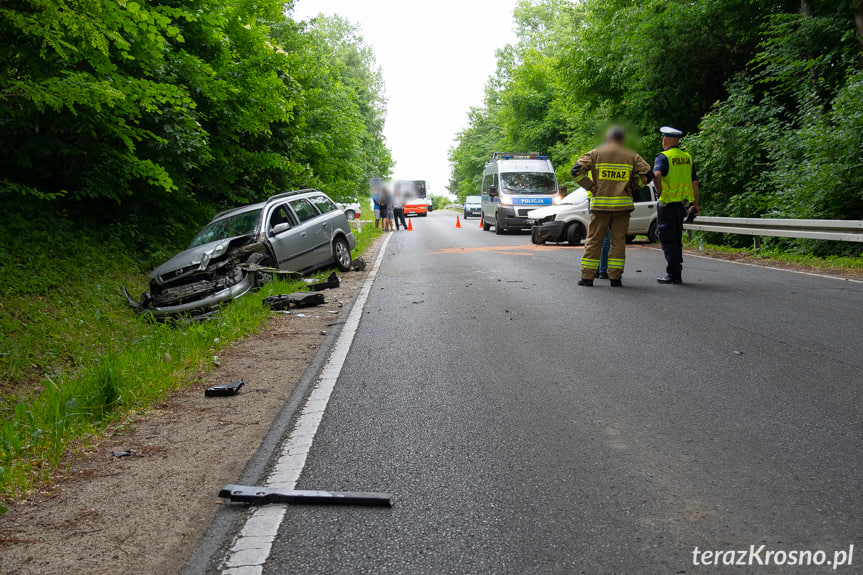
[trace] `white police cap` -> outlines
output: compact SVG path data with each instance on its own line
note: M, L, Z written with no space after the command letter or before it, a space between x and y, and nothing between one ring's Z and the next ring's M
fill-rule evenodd
M683 136L683 132L675 128L667 126L664 126L660 129L661 135L675 138L679 138Z

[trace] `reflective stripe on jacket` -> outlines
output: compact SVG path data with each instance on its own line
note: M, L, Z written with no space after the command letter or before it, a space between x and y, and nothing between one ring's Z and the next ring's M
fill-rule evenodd
M652 178L652 168L640 155L616 143L609 143L584 154L572 168L572 176L579 185L589 190L595 185L597 190L591 194L591 209L601 211L633 211L633 204L630 182L635 175L640 185L645 185Z

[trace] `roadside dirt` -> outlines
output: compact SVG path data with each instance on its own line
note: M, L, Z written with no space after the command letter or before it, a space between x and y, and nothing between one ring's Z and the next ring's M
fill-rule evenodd
M685 248L683 253L691 255L699 255L724 260L780 269L803 272L846 279L863 280L863 269L850 269L828 268L798 264L788 263L743 253L728 253L707 249L702 252L696 249Z
M151 411L132 417L71 458L52 486L15 505L0 520L0 574L130 573L176 573L183 566L221 503L216 494L223 485L236 481L321 344L331 323L343 321L344 309L332 300L347 302L367 276L367 272L341 273L341 288L326 291L327 305L295 311L290 315L274 314L266 329L224 351L219 368L201 374L189 388L175 393ZM208 386L240 379L246 381L238 396L205 398L203 390ZM117 458L111 452L132 451L128 456Z

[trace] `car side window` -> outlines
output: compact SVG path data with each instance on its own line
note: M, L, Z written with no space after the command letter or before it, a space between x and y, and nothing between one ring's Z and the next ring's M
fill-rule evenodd
M314 206L318 208L318 209L322 214L338 210L337 206L326 196L313 196L309 198L309 199Z
M488 193L491 183L491 174L489 174L483 177L482 187L481 191L482 195L488 195Z
M271 232L278 224L286 223L291 227L293 226L293 222L286 205L280 205L271 213L268 229Z
M302 199L297 199L290 202L291 207L299 219L302 224L318 216L319 214L317 210L312 205L308 200L301 198Z

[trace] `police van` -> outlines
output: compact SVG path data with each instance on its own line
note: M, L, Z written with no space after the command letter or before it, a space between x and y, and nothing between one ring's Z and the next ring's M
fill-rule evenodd
M528 213L534 209L559 203L561 199L558 184L551 161L545 156L522 154L500 153L495 152L484 168L481 191L483 229L487 231L494 227L496 235L502 234L510 230L524 230L532 228L528 219Z

